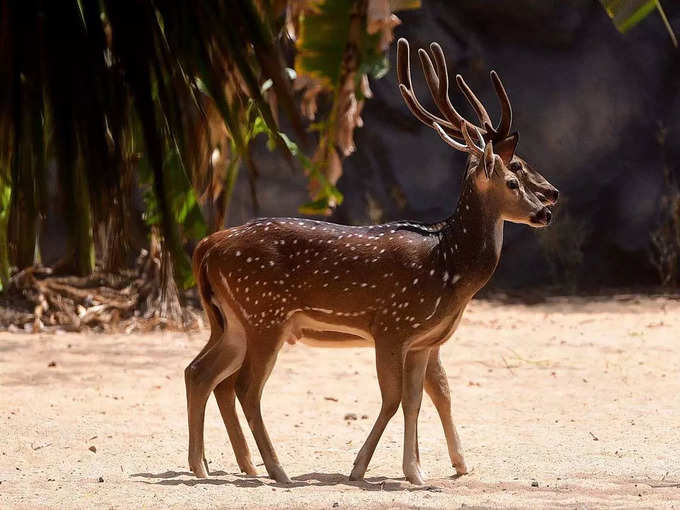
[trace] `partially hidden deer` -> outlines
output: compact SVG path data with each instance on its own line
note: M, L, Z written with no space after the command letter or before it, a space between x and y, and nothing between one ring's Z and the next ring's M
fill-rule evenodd
M455 79L478 116L479 125L472 124L454 109L448 95L448 76L443 52L436 42L430 46L434 60L422 49L418 51L429 89L443 118L430 113L418 101L411 83L408 42L401 38L398 43L398 74L400 91L411 112L455 149L468 154L460 197L454 214L439 223L399 222L367 226L347 226L299 218L264 218L212 234L199 242L192 261L201 300L211 327L210 340L185 370L189 431L189 467L199 477L208 476L203 443L205 405L210 393L214 393L241 471L256 474L235 409L237 395L269 475L280 483L290 482L277 457L262 418L260 403L263 388L284 342L333 347L374 346L382 405L374 425L356 458L350 479L362 479L383 431L401 403L404 415L403 472L413 484L424 484L417 443L417 421L424 388L429 393L442 422L451 461L458 475L468 472L452 416L448 380L439 356L439 347L455 333L467 304L492 276L500 258L505 220L542 228L551 222L549 206L557 201L558 191L515 153L518 135L510 132L512 109L500 79L494 72L490 73L502 107L501 121L495 129L485 108L460 76Z

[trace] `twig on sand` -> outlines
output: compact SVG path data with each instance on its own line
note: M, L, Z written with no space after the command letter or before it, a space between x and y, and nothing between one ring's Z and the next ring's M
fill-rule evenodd
M516 375L512 368L508 363L506 359L502 354L501 357L506 367L510 372L514 377Z
M42 444L44 445L33 446L33 443L31 443L31 446L32 450L36 451L38 450L52 445L51 441L50 443Z
M532 364L543 368L547 368L555 364L550 360L533 360L524 358L518 354L515 350L509 349L516 359L523 362L528 364Z

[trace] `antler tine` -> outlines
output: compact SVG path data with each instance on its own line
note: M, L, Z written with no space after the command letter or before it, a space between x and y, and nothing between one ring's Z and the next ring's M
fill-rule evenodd
M433 127L445 143L457 150L475 155L481 157L484 151L485 144L482 133L480 131L476 126L472 126L475 130L477 136L482 143L482 147L479 146L473 141L468 129L471 124L463 119L461 130L462 135L466 143L464 144L460 143L449 136L439 124L435 122Z
M501 119L497 128L494 128L488 113L481 102L472 91L460 74L456 78L458 86L474 109L480 121L486 129L486 140L498 141L509 135L512 119L512 110L509 98L500 79L495 71L491 71L491 78L493 82L495 90L501 106Z
M510 101L508 96L498 74L492 70L490 74L501 106L501 119L497 130L500 138L506 138L509 134L512 121L512 110Z
M435 123L455 132L456 128L451 123L430 113L418 101L413 88L410 70L410 48L407 40L403 38L398 39L397 54L397 72L400 91L411 112L422 122L430 127Z
M439 86L436 93L432 92L438 107L451 123L458 126L458 131L461 132L461 127L464 122L468 122L456 111L451 102L448 93L449 87L448 72L444 55L441 47L438 43L434 42L429 45L435 60L436 70ZM424 67L426 61L431 69L432 64L427 53L422 50L421 59Z
M467 152L471 152L468 146L460 143L448 135L438 123L434 123L433 126L443 141L455 149L460 151Z
M489 115L482 103L472 91L460 74L457 74L456 79L459 88L475 111L480 122L487 132L487 138L490 134L492 136L496 134Z
M441 80L440 75L435 69L429 56L425 50L419 48L418 52L421 62L421 66L429 89L437 107L443 113L447 120L442 119L444 122L445 130L448 134L462 140L462 135L459 128L460 122L459 117L447 115L446 109L441 107L440 92L443 88L448 91L448 77L445 72ZM454 109L454 113L457 114Z
M421 65L426 79L427 84L436 105L446 118L450 126L450 134L462 140L462 135L459 126L463 118L451 107L451 111L447 111L446 106L442 106L447 103L442 98L444 95L448 100L448 75L445 68L442 74L437 64L437 71L432 63L430 57L425 50L419 49L418 53L421 61Z
M467 151L479 157L484 153L484 149L485 143L483 136L479 129L475 126L464 120L461 126L462 134L465 140L466 144L468 150ZM473 127L478 138L482 143L482 147L476 145L469 133L469 126Z
M421 106L417 101L417 100L410 90L403 84L399 84L399 88L403 98L407 105L409 109L414 115L420 121L428 126L432 127L436 120L429 117L427 111L423 110Z
M426 82L432 96L435 101L435 105L437 102L437 98L440 86L441 86L440 80L438 74L436 73L427 53L422 48L418 49L418 53L421 63L421 65Z

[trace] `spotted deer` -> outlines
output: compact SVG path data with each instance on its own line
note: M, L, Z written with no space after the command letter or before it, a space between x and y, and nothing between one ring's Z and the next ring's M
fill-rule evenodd
M453 419L447 377L439 357L439 348L456 331L468 302L491 278L499 261L505 220L543 228L551 222L551 212L546 206L556 202L558 191L514 152L519 135L510 133L511 105L497 74L491 74L502 108L501 121L495 129L485 108L459 75L457 84L473 107L481 124L475 125L462 117L452 106L448 95L448 76L443 52L437 43L431 45L435 65L424 50L419 51L426 82L443 117L432 114L418 102L411 83L408 42L401 38L398 43L398 73L400 93L415 116L437 132L450 147L468 154L460 199L453 215L439 223L399 222L368 226L346 226L308 219L286 218L264 218L212 234L198 244L192 261L201 300L212 329L209 341L185 370L189 431L189 465L198 477L208 476L203 449L204 408L210 393L214 393L241 471L256 474L235 409L235 396L239 399L269 476L281 483L290 482L277 457L262 418L260 403L263 388L284 342L333 347L374 346L382 404L376 422L356 458L350 479L362 479L383 431L401 403L404 415L403 473L411 483L422 484L425 476L420 466L417 439L417 420L424 388L431 396L442 422L452 464L459 475L468 472Z

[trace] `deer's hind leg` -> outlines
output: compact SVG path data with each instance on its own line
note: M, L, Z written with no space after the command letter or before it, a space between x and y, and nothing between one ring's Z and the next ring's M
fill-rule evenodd
M211 303L203 303L210 325L211 333L207 342L201 350L196 356L192 362L193 363L197 361L219 341L224 333L222 322L216 311L212 308L213 304ZM189 409L190 386L189 367L185 368L185 387L187 403L187 409ZM208 473L208 464L203 451L203 462L206 474ZM203 429L199 432L203 435Z
M204 442L203 438L205 410L206 403L210 394L220 382L232 375L241 367L246 353L247 343L244 330L236 317L231 314L233 319L228 321L218 340L214 340L213 334L220 334L220 329L214 328L211 334L211 339L198 356L187 367L185 371L185 380L187 391L187 400L189 435L189 452L188 456L190 469L199 477L207 477L207 470L203 463L204 455Z
M257 473L253 464L248 446L236 412L235 401L236 396L235 387L240 371L237 371L216 386L213 392L216 400L224 423L240 470L245 473L251 475L256 475Z
M261 410L261 398L264 386L275 364L280 344L280 340L273 335L267 335L249 343L248 356L243 367L239 372L236 384L236 392L269 476L280 483L291 483L290 479L282 468L263 421Z

